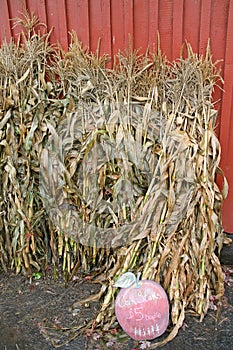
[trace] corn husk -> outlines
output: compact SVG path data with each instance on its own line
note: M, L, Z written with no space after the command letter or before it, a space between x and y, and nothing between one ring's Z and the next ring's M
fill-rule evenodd
M102 307L93 321L94 326L108 331L116 322L113 305L117 290L113 286L115 280L125 272L142 273L142 278L155 280L161 284L167 292L171 308L171 324L175 327L163 343L169 341L176 335L184 320L186 310L193 310L202 320L208 310L210 297L220 298L224 292L223 275L218 256L223 244L223 230L221 216L221 207L227 192L227 183L224 177L224 187L221 193L216 183L216 174L221 172L219 165L221 152L219 142L214 131L217 113L212 98L214 89L221 78L207 46L205 57L196 55L187 43L187 57L182 56L173 62L169 62L159 49L157 53L140 54L132 50L118 55L113 69L106 68L109 57L84 51L75 33L71 33L71 44L68 52L53 48L49 43L50 33L43 34L36 32L27 14L25 31L17 42L3 43L0 49L0 150L1 154L0 171L2 185L0 195L0 263L3 269L10 267L18 273L22 272L32 276L35 271L44 271L49 264L53 264L55 277L60 267L68 280L78 272L91 274L96 283L102 283L101 292L91 300L102 298ZM158 342L150 346L154 349L162 344Z

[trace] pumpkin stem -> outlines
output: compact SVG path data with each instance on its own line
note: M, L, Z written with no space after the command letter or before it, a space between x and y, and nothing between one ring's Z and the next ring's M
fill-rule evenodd
M139 288L140 286L139 281L141 274L141 272L139 272L137 273L136 282L136 288Z

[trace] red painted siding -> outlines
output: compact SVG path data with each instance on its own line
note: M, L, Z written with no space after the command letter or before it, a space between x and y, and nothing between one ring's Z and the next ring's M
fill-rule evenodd
M228 197L224 204L223 213L223 220L224 226L226 231L233 232L233 0L229 1L229 6L228 10L225 14L225 22L224 26L226 29L225 33L224 46L225 53L224 58L225 60L223 68L224 80L225 81L224 86L225 93L223 94L221 115L220 130L220 139L222 150L222 159L221 164L226 176L228 180L230 189Z
M162 50L170 60L179 56L182 43L186 40L190 42L195 52L203 54L209 37L211 41L211 48L214 60L223 60L219 65L222 70L222 74L225 81L224 92L218 89L215 93L215 99L221 99L217 106L219 113L219 121L218 132L222 148L222 156L221 165L227 177L230 187L229 195L224 204L223 215L223 220L225 231L233 233L233 175L233 158L231 154L233 150L233 0L92 0L25 0L26 7L41 19L40 21L46 24L48 28L54 27L51 38L52 42L60 42L64 49L68 49L69 41L69 32L75 29L82 44L95 51L101 38L101 53L107 53L113 55L128 46L130 35L134 48L140 48L144 52L148 47L157 48L157 33L160 33ZM19 11L23 11L22 0L0 0L0 13L1 17L0 28L0 41L4 38L17 37L20 27L12 28L13 24L9 19L21 16Z

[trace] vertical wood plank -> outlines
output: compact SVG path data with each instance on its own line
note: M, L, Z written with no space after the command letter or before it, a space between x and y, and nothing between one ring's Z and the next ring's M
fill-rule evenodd
M223 218L224 228L226 232L233 233L233 212L232 208L233 204L233 179L232 175L233 171L233 159L232 155L233 145L233 78L233 32L233 2L229 1L228 15L225 19L227 24L227 30L225 50L224 82L224 91L222 105L222 115L220 129L220 141L222 150L221 165L224 171L229 183L229 193L223 207Z
M50 28L47 27L47 23L46 6L45 0L27 0L27 8L29 12L31 15L35 15L39 20L39 23L40 21L41 25L36 27L37 32L39 29L40 33L44 33L50 29Z
M128 49L129 45L129 37L133 45L134 31L134 9L133 0L124 0L123 3L124 22L124 47Z
M149 3L149 27L148 42L150 49L151 50L155 52L157 51L158 39L158 24L159 0L150 0Z
M133 36L133 0L122 0L114 1L116 0L111 0L111 23L112 45L112 56L116 55L119 51L123 51L129 48L129 36L132 42Z
M150 3L149 1L139 0L134 0L134 16L133 20L134 24L134 48L137 49L141 49L140 52L145 53L148 48L149 28L149 7Z
M184 37L183 39L188 41L191 45L193 49L193 51L198 52L199 48L199 39L200 17L200 9L201 1L199 0L190 0L184 2L184 11L183 16L184 22L183 20L184 30Z
M11 31L10 27L11 27L9 19L10 18L8 6L8 2L6 1L0 1L0 12L1 16L0 27L0 42L2 42L6 37L7 41L9 41L11 36Z
M228 21L229 3L231 2L228 0L224 0L220 2L217 0L212 0L211 5L211 12L210 33L211 51L213 55L213 60L222 60L218 65L222 72L225 63L226 43L227 34L229 30ZM214 100L221 101L223 96L223 92L219 89L216 89L214 93ZM219 110L218 119L218 127L221 123L222 116L221 111L222 104L220 102L215 106ZM219 126L216 132L219 133Z
M173 6L173 1L171 0L162 0L164 1L159 1L159 31L160 35L161 47L162 52L166 54L167 57L170 61L172 58L172 35L171 37L172 31L172 26Z
M110 0L90 0L89 4L90 4L89 10L90 20L90 50L96 51L100 39L100 54L106 53L111 55L111 37L110 14Z
M96 51L96 50L98 46L98 41L100 37L102 39L103 34L102 31L102 17L101 0L89 0L89 6L90 26L90 49L94 51Z
M111 1L109 0L102 0L102 16L103 36L103 44L101 53L107 53L111 58L112 54L112 39L111 20Z
M113 56L117 54L119 50L123 51L125 47L124 45L125 41L125 34L124 27L125 23L124 16L124 0L117 0L119 1L112 0L111 3L111 18L112 46L112 54Z
M226 51L226 39L230 29L230 24L228 23L229 15L229 4L233 2L229 0L217 1L219 0L212 0L211 13L210 34L211 44L211 48L213 55L214 59L220 59L224 60Z
M172 45L172 58L175 59L179 57L180 56L180 52L183 42L183 23L184 19L183 14L184 1L182 0L174 0L173 3L173 16Z
M30 13L33 14L39 18L39 21L45 24L47 23L46 8L46 4L45 0L27 0L27 8Z
M204 0L206 1L201 1L201 5L200 22L199 42L199 52L200 54L204 54L205 52L209 37L210 37L210 33L211 15L211 0Z
M23 17L22 14L24 10L23 7L23 3L19 0L11 1L13 0L8 0L8 6L10 22L11 34L12 37L17 38L19 33L23 30L23 29L22 25L20 25L14 26L14 19Z
M50 0L46 2L47 8L46 6L47 12L47 19L48 27L49 29L53 27L54 28L51 35L51 41L55 43L59 43L65 51L66 50L68 49L68 37L67 26L66 9L66 5L65 0L59 0L59 7L56 1L52 1Z
M67 18L67 28L68 32L76 31L79 40L83 45L83 47L88 48L89 48L90 44L90 40L89 36L90 34L89 9L89 5L88 0L67 0L66 2Z

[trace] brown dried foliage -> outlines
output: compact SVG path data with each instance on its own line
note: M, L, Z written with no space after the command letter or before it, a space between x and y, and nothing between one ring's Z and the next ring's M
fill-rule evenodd
M161 52L142 55L132 50L118 55L116 64L113 69L106 68L108 57L84 50L73 32L69 51L55 50L49 43L49 34L36 33L32 27L27 26L27 31L18 42L3 43L0 49L0 176L1 180L0 201L0 264L5 271L9 266L18 273L22 271L32 276L35 271L44 271L48 264L53 263L55 273L60 264L69 279L78 271L91 274L93 279L104 286L98 296L103 298L102 307L94 322L107 330L116 322L113 307L116 290L112 287L116 278L126 271L141 272L143 278L155 280L163 286L168 294L171 307L171 319L174 329L166 341L172 340L184 320L184 311L188 309L198 313L202 320L208 309L210 296L214 294L218 299L224 294L223 275L218 256L222 246L223 236L221 209L227 186L221 193L215 181L220 159L220 145L214 131L217 112L212 101L212 93L220 77L211 56L208 45L205 57L195 55L187 43L187 58L181 57L173 62L168 62ZM62 206L64 197L75 207L83 223L93 222L96 227L114 230L114 241L124 241L124 245L113 250L99 245L97 235L92 238L92 244L88 245L89 236L83 237L83 241L66 231L66 227L54 225L43 204L46 194ZM120 160L112 159L104 164L96 163L98 196L105 199L105 208L87 206L88 202L97 200L92 193L93 178L83 165L83 187L78 183L77 169L91 153L97 141L102 149L113 141L128 152L127 166L122 166ZM64 162L64 177L55 181L49 153L46 160L46 143L50 137L55 143L59 128L62 143L66 139L68 149ZM62 123L75 117L75 134L60 131ZM42 172L43 182L50 181L51 193L46 193L48 186L39 191L41 156L43 152ZM125 203L122 197L122 180L132 195ZM145 158L146 169L140 169L136 160L142 153ZM54 188L56 181L63 181L62 194ZM82 113L91 106L92 110L94 104L94 113ZM143 171L154 175L148 178L143 175ZM78 135L78 142L68 141ZM106 235L106 241L110 242L113 237ZM128 230L120 230L128 222Z

